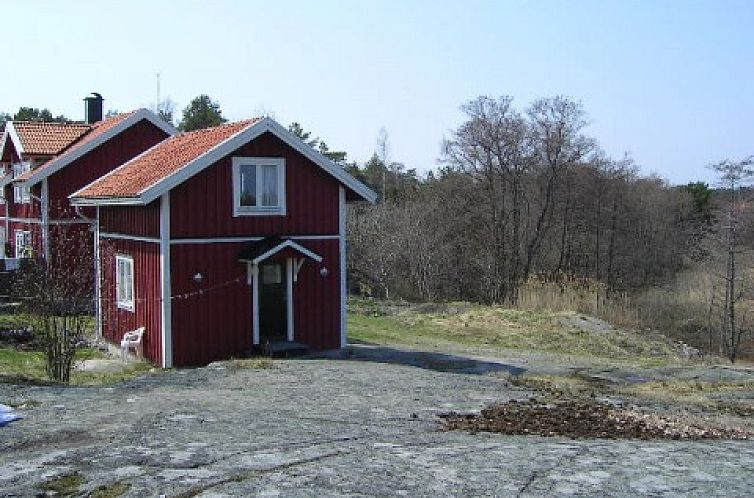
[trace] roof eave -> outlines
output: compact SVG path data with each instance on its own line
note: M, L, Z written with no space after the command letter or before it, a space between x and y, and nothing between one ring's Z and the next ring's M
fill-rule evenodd
M174 127L152 112L145 109L139 109L130 116L90 142L75 150L70 154L65 153L58 159L52 159L53 163L45 168L38 169L24 181L25 185L32 186L36 184L60 170L136 124L145 119L162 130L170 136L174 135L177 131Z
M139 206L147 204L139 197L75 197L75 194L68 197L72 206L88 207L105 206Z
M339 166L307 144L303 142L289 131L270 118L266 117L244 129L220 143L173 174L163 179L140 192L140 194L148 203L190 178L205 168L231 153L236 149L253 140L268 131L277 137L326 171L338 181L347 187L363 199L372 204L376 202L378 195Z

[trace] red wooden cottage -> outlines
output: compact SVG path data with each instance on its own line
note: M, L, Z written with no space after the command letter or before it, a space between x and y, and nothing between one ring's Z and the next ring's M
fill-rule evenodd
M7 125L0 153L6 167L6 173L1 182L7 207L3 217L5 232L9 237L8 256L13 258L28 257L50 258L50 228L54 225L69 227L68 236L76 236L70 232L74 229L82 238L91 237L90 230L95 214L94 210L77 210L72 207L68 198L71 194L174 133L174 128L152 112L143 109L117 115L91 124L70 123L11 122ZM101 97L98 116L101 120ZM93 242L88 245L94 251Z
M316 349L339 348L346 344L346 288L345 253L346 202L360 200L374 201L377 194L268 117L173 136L70 196L74 206L97 207L99 221L96 232L100 256L99 317L103 336L117 343L126 331L146 326L144 342L145 356L164 367L197 365L248 353L257 347L288 341Z
M89 130L90 126L82 123L55 123L12 121L7 123L0 145L0 166L2 170L0 181L0 189L2 201L2 226L0 226L0 240L3 256L22 257L29 255L34 241L41 247L41 231L39 225L39 209L38 202L33 202L32 193L19 184L14 188L12 183L16 177L45 163L61 153Z

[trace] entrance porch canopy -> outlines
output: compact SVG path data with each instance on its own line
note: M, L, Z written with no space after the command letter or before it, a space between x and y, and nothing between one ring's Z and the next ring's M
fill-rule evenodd
M261 262L285 250L296 252L309 258L319 263L323 258L319 255L295 242L289 239L283 239L279 237L271 236L252 243L240 252L239 257L240 261L257 265Z

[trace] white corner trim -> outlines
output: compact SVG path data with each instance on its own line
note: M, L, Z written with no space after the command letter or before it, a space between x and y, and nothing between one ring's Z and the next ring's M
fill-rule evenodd
M161 196L160 207L160 262L161 284L161 299L162 303L161 316L161 332L162 340L161 344L162 354L162 368L171 368L173 364L172 333L172 312L171 289L170 224L170 201L169 192Z
M139 109L131 115L94 139L81 146L69 152L64 151L61 155L47 163L45 168L40 168L23 183L27 186L32 186L70 164L103 144L141 121L146 120L162 130L170 136L174 135L176 132L172 126L147 109ZM86 138L85 133L79 140Z
M250 264L250 269L252 277L252 341L253 345L259 345L259 268L257 264Z
M50 262L50 247L49 212L49 191L47 177L41 182L41 200L40 198L42 237L43 249L45 261Z
M102 286L101 279L102 275L101 266L100 229L99 220L99 207L97 207L94 228L94 235L93 239L94 247L94 263L95 285L95 305L96 327L96 339L102 339Z
M341 348L347 347L347 285L346 230L346 218L347 214L346 207L346 195L344 187L342 185L339 190L339 231L340 237L339 241L340 293L340 338Z
M294 341L294 306L293 283L294 276L293 275L293 263L292 258L286 258L286 317L287 339L290 342Z

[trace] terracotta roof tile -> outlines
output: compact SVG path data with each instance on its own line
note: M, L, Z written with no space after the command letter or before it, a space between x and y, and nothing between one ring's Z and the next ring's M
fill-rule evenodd
M86 124L78 123L36 122L14 121L13 125L26 155L34 155L53 156L60 153L90 130L91 126Z
M167 139L76 193L76 197L96 198L113 197L138 197L140 193L164 179L172 175L221 143L259 121L259 119L253 119L190 132L181 133Z
M80 125L86 127L84 134L78 136L78 140L73 142L69 143L66 149L60 151L62 153L53 159L48 161L32 171L29 171L17 177L17 181L25 181L38 172L50 167L59 159L76 150L84 145L100 136L138 111L125 112L112 117L107 118L92 125Z

